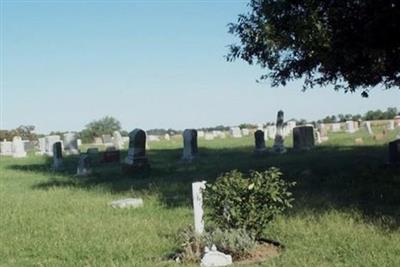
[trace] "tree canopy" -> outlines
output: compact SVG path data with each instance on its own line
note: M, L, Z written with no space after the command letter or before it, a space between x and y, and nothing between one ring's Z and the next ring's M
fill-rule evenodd
M335 90L343 89L347 92L361 90L363 96L368 96L368 92L373 86L382 85L388 88L400 88L400 4L398 0L344 0L340 1L324 0L251 0L249 4L251 12L239 15L237 22L230 24L230 32L239 38L240 43L231 45L227 59L231 61L240 58L251 64L256 64L269 70L266 74L262 75L260 79L272 79L272 86L285 85L289 81L300 78L304 78L303 91L316 85L324 86L330 84L334 85Z
M84 142L88 142L92 141L94 137L100 137L105 134L111 134L115 131L117 131L121 130L121 125L119 121L113 117L109 116L107 116L103 118L98 120L95 120L86 125L85 129L81 131L80 135L83 141Z

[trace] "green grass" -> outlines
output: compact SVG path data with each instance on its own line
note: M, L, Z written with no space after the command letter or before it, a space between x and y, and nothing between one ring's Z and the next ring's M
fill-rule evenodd
M400 170L386 167L387 153L386 143L400 133L400 129L389 133L385 140L375 141L362 130L352 135L341 133L330 134L330 140L309 152L290 152L285 155L267 155L256 158L253 153L253 138L204 140L199 140L200 153L198 159L191 165L178 163L181 153L181 139L151 143L148 153L152 168L150 172L128 176L121 173L118 164L96 165L92 176L85 178L74 178L77 156L65 157L66 172L56 174L51 172L49 158L31 155L24 159L0 158L0 266L183 266L165 260L166 256L180 246L175 234L183 227L192 223L191 196L191 182L198 180L213 181L220 173L233 169L247 171L251 169L262 170L275 165L284 172L286 179L296 181L294 208L278 218L265 231L265 235L284 244L285 249L280 256L260 265L263 266L400 266ZM107 205L110 201L127 197L143 197L146 207L139 209L112 209ZM356 137L363 137L364 145L353 145ZM286 142L290 148L291 142L289 137ZM266 144L271 148L272 140Z

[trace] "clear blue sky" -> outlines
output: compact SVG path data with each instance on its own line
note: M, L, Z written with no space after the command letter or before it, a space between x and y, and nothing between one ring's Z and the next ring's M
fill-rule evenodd
M234 37L227 33L227 24L236 20L238 14L245 11L247 1L182 1L2 1L1 5L1 63L2 71L1 128L14 128L22 124L35 125L38 131L44 133L54 130L80 130L91 120L110 115L120 120L124 129L129 130L137 127L145 129L156 128L185 128L219 125L236 125L243 122L263 122L275 120L277 110L284 109L286 118L318 119L327 115L342 113L362 113L371 109L385 109L390 106L400 106L400 90L384 91L380 89L373 90L369 99L361 98L359 93L351 94L338 93L329 88L318 88L301 93L301 83L296 82L284 87L272 88L268 82L257 84L256 80L262 72L259 68L240 61L233 63L226 62L227 45L235 41Z

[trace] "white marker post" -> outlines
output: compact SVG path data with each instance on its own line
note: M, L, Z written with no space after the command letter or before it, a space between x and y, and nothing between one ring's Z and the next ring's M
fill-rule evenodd
M206 181L201 181L203 182L198 182L192 183L192 190L193 202L194 218L195 232L198 234L202 234L204 230L204 226L203 215L204 211L203 210L203 201L202 190L206 188L205 187Z

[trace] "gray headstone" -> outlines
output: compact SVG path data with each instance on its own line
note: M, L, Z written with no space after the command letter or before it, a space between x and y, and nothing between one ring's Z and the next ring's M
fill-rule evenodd
M276 133L273 147L273 151L276 153L284 153L286 152L286 148L284 146L283 130L284 114L282 110L279 110L277 116L276 129Z
M79 154L78 145L77 139L78 140L76 133L65 133L63 137L63 141L64 149L67 154L72 154L74 155Z
M265 141L264 132L262 130L258 130L254 133L255 141L255 150L256 152L260 152L265 151L266 147L265 145Z
M194 129L185 129L183 133L183 141L184 145L183 152L182 160L189 161L193 160L195 157L198 151L197 136L197 131Z
M60 136L56 135L52 135L50 136L46 136L45 139L45 154L47 154L49 156L53 156L53 144L60 141Z
M129 142L128 155L126 159L125 160L125 164L130 165L140 164L143 163L147 163L146 150L146 133L142 130L140 129L136 129L129 133Z
M61 142L58 141L53 144L53 164L52 169L55 171L59 171L63 169L63 163L62 150L62 146Z
M296 150L309 150L313 148L315 144L314 133L314 128L311 126L298 126L293 129L293 148Z
M400 164L400 139L397 139L397 140L390 142L388 146L389 146L389 163L394 164Z
M128 199L124 199L113 201L109 204L114 208L135 208L142 207L143 205L143 200L140 198L126 198Z
M91 174L92 173L91 164L91 158L86 154L85 154L80 155L80 156L77 168L77 176L86 176Z

